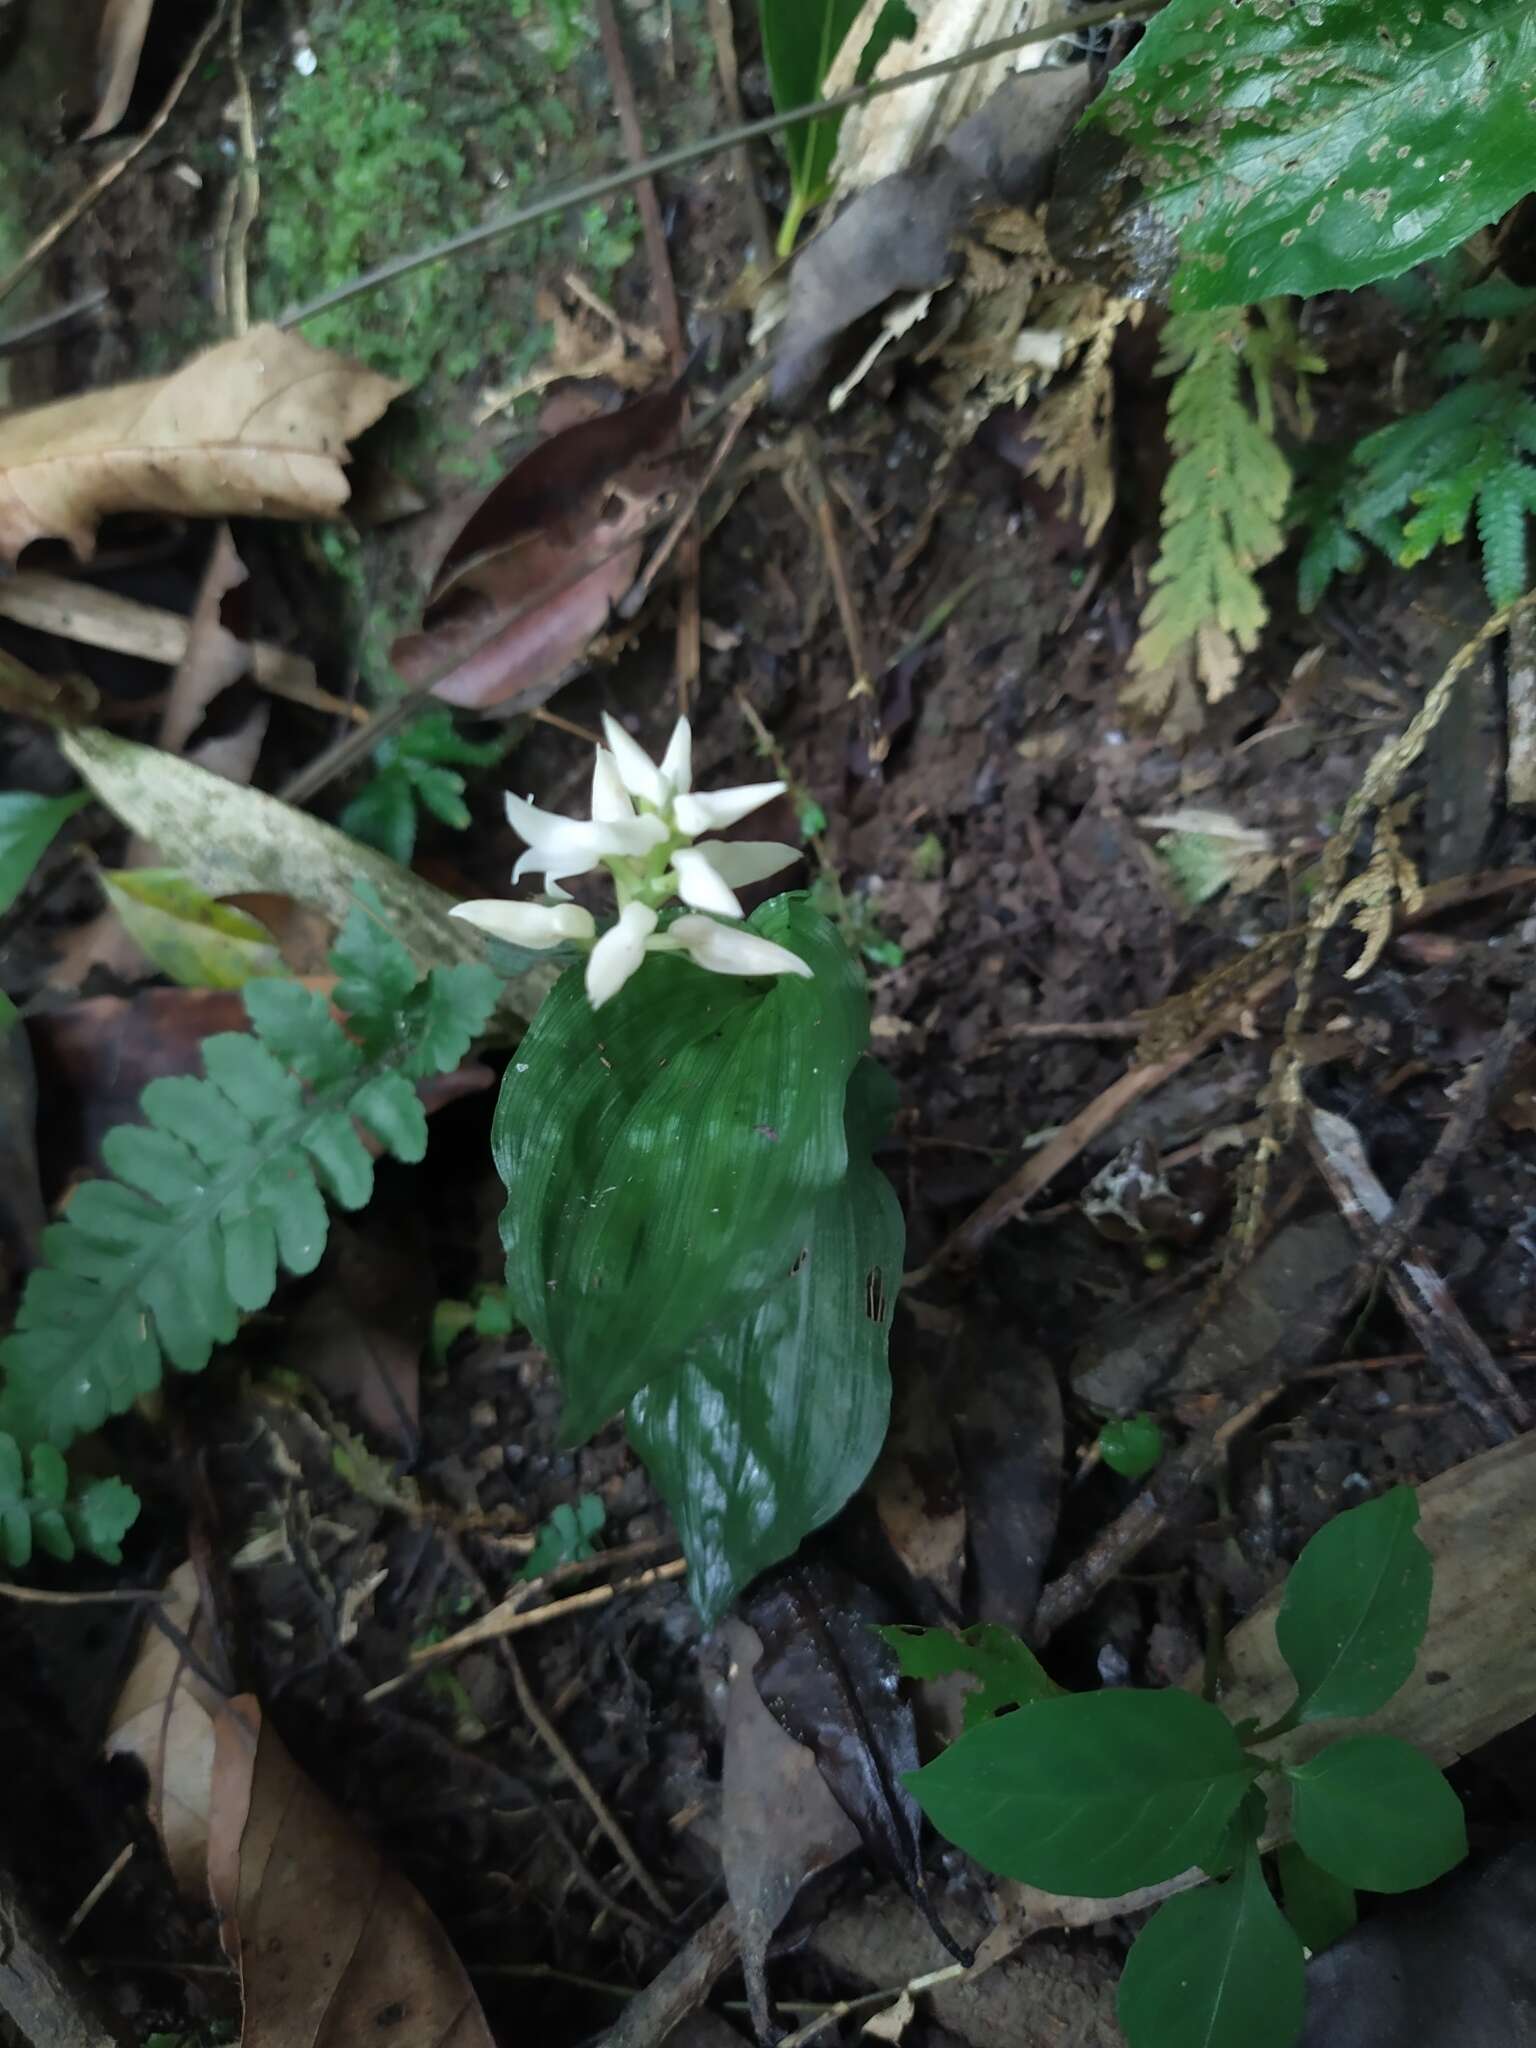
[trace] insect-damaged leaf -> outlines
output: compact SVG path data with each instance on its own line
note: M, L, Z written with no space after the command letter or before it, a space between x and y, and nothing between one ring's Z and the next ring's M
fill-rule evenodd
M897 1625L879 1631L895 1652L904 1676L925 1680L963 1672L979 1682L964 1698L964 1728L968 1729L1004 1710L1059 1696L1063 1693L1023 1642L998 1624L981 1623L958 1633L945 1629Z
M792 1553L804 1536L836 1514L868 1473L884 1436L891 1392L885 1351L901 1268L904 1226L895 1196L869 1156L881 1123L882 1071L861 1060L849 1084L847 1176L816 1199L792 1263L762 1302L735 1325L707 1333L691 1348L686 1364L640 1390L629 1407L629 1435L673 1514L690 1567L690 1593L706 1623L714 1621L749 1578Z
M705 973L678 955L653 955L599 1013L590 1008L580 970L567 971L541 1009L504 1078L492 1142L508 1198L502 1221L509 1290L532 1335L559 1367L566 1394L565 1438L579 1441L659 1374L675 1370L707 1329L743 1319L780 1286L805 1242L815 1202L842 1183L849 1167L843 1108L849 1075L868 1035L862 978L833 926L802 898L783 895L754 912L748 928L791 948L814 966L814 979L780 975L769 983Z
M897 1688L895 1661L875 1626L882 1619L867 1588L848 1575L818 1561L765 1579L744 1603L744 1613L765 1646L756 1673L758 1691L781 1727L812 1750L833 1794L858 1829L870 1858L904 1884L946 1949L970 1963L936 1918L922 1871L919 1810L904 1781L918 1763L913 1711Z
M1184 258L1172 291L1175 305L1209 308L1364 285L1445 254L1532 189L1531 156L1536 144L1536 18L1526 0L1478 0L1422 7L1394 0L1169 0L1086 117L1057 184L1071 196L1052 208L1051 239L1066 260L1095 243L1111 257L1117 285L1156 291Z

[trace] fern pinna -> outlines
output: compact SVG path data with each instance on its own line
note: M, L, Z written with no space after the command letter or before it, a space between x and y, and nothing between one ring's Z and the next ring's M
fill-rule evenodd
M326 997L293 980L254 980L243 992L253 1034L221 1033L203 1044L205 1076L156 1079L142 1093L144 1123L116 1127L102 1149L114 1179L84 1183L44 1239L45 1262L27 1281L14 1331L0 1347L0 1525L13 1531L4 1553L30 1552L20 1519L27 1498L38 1499L37 1446L61 1448L158 1385L165 1359L181 1371L201 1371L215 1347L233 1339L241 1315L264 1307L276 1289L279 1267L303 1275L319 1264L328 1233L325 1194L348 1209L368 1201L374 1164L364 1132L398 1160L419 1161L426 1148L426 1122L415 1081L456 1067L490 1014L500 984L490 969L469 965L434 969L424 977L386 926L376 896L359 884L358 901L331 953L338 1021ZM82 1546L106 1555L83 1511L71 1523ZM60 1523L31 1524L43 1546L58 1548ZM58 1475L44 1454L43 1494ZM31 1453L30 1489L17 1467Z

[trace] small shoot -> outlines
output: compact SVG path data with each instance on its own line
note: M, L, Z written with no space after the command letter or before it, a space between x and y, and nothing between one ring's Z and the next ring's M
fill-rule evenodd
M1155 1468L1164 1455L1165 1443L1162 1429L1153 1417L1144 1412L1132 1417L1113 1420L1102 1426L1097 1440L1099 1451L1104 1463L1121 1476L1131 1480L1140 1480Z

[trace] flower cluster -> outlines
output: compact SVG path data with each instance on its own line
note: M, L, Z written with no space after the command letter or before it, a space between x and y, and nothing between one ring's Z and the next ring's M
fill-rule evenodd
M733 975L812 974L797 954L740 927L744 912L733 890L775 875L799 858L796 848L772 842L717 841L695 844L700 834L730 827L784 791L783 782L751 784L706 793L692 791L692 733L687 719L679 719L659 767L615 720L604 714L606 746L596 749L589 822L563 817L508 794L508 819L528 848L512 870L514 884L526 872L543 873L549 902L538 904L485 899L457 905L453 913L502 940L539 951L570 943L590 950L584 981L594 1009L618 992L648 952L682 952L707 971ZM560 884L602 866L613 876L619 909L617 921L599 936L592 913L573 902ZM676 896L689 910L660 931L659 911Z

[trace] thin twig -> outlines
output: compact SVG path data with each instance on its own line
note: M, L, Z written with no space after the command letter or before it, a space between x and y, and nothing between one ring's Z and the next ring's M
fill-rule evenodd
M219 6L200 33L147 126L126 151L104 166L82 189L57 218L34 239L17 263L0 280L0 302L9 296L63 236L94 206L101 196L142 153L165 125L225 18L229 0L220 0Z
M367 1691L363 1699L372 1702L389 1695L429 1668L483 1642L497 1640L607 1604L620 1594L638 1591L682 1577L688 1567L682 1558L617 1581L532 1608L522 1606L514 1595L451 1636L414 1652L407 1670Z
M160 1604L170 1597L164 1589L105 1589L94 1591L73 1592L48 1590L0 1580L0 1596L20 1603L62 1607L96 1604Z
M702 496L714 479L753 412L755 400L749 398L728 416L726 427L702 477L683 499L674 516L673 523L632 587L616 607L619 616L626 619L634 616L645 602L658 575L685 532L690 530Z
M848 2017L918 1995L939 1985L965 1977L969 1966L954 1963L897 1986L839 2001L827 2007L793 2033L779 2041L779 2048L805 2048L828 2026Z
M1096 7L975 46L955 56L884 79L876 79L831 98L768 116L654 155L641 164L606 173L558 191L445 240L385 262L283 314L278 325L292 327L431 264L478 247L502 235L612 196L646 178L664 175L758 139L783 132L888 94L972 67L1032 45L1058 40L1097 26L1139 19L1156 5L1156 0L1128 0L1128 4Z
M727 1902L696 1932L656 1978L633 1998L614 2026L601 2040L601 2048L661 2048L684 2018L703 2004L715 1982L738 1957L740 1944L735 1909Z
M745 115L740 92L734 23L729 0L707 0L707 12L725 110L734 127L745 126ZM764 266L773 262L775 238L757 181L750 150L743 145L738 152L738 169L748 213L752 249L757 263Z
M243 58L243 0L233 0L229 40L230 59L235 80L239 155L235 179L235 204L222 266L230 332L237 338L249 332L250 317L246 244L259 207L260 195L254 110Z
M125 1869L135 1853L136 1844L131 1841L125 1845L102 1875L89 1890L64 1927L59 1937L61 1945L67 1944Z
M1290 970L1277 967L1238 995L1187 1044L1160 1060L1132 1066L1073 1118L949 1235L926 1268L908 1278L908 1285L917 1284L937 1267L976 1257L1000 1228L1015 1218L1044 1187L1132 1105L1179 1073L1283 984Z

